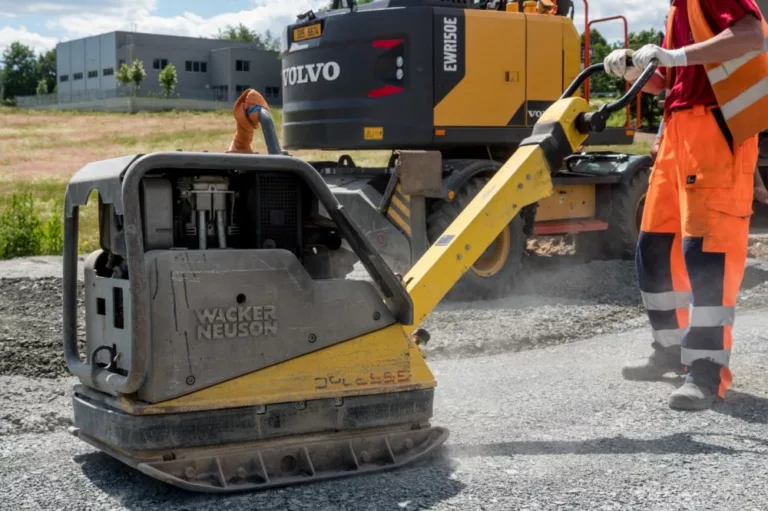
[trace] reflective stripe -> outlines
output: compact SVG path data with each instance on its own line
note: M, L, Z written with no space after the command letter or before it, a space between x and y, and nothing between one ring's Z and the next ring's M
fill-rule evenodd
M766 77L735 98L721 106L721 110L725 119L728 120L760 100L768 94L768 77Z
M645 308L649 310L656 310L667 311L679 309L688 308L690 304L690 292L677 292L675 291L656 293L641 292L641 294Z
M669 330L656 330L652 332L653 339L663 346L666 347L677 346L681 345L685 330L686 329L673 329Z
M712 85L724 80L730 75L754 58L767 51L768 51L768 39L766 39L762 50L750 52L742 56L725 62L707 72L709 80Z
M693 362L696 360L706 359L728 368L730 356L730 351L726 350L702 350L698 349L682 348L681 353L681 363L686 366L692 366Z
M695 327L715 327L732 325L735 318L735 307L720 307L716 306L706 307L697 307L693 306L691 310L690 319L690 326Z

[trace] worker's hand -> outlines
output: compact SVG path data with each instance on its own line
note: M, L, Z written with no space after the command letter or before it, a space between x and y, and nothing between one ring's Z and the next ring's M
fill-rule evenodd
M634 67L641 71L645 70L653 59L657 59L660 67L682 67L687 65L687 57L684 48L673 50L667 50L655 45L649 44L644 46L634 53L632 57Z
M629 82L633 82L640 76L641 71L633 67L627 67L626 63L627 57L633 56L633 51L629 49L618 49L613 51L605 58L603 63L606 73L623 78Z
M758 202L764 204L768 204L768 189L764 186L757 186L754 190L754 199Z

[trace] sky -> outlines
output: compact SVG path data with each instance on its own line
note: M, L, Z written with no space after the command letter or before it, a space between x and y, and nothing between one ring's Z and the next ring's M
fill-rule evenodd
M262 34L268 29L275 33L294 20L296 15L327 4L328 0L0 0L0 53L13 41L20 41L39 52L54 48L56 43L117 30L208 37L215 36L220 28L241 23ZM593 0L589 5L590 19L622 14L627 17L630 31L653 28L661 31L669 0ZM595 26L611 41L623 38L622 22L613 21ZM575 21L580 33L584 24L582 0L576 0Z

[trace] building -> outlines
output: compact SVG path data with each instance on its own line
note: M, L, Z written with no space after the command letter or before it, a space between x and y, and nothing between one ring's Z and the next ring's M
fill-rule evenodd
M162 91L158 79L161 70L170 63L176 67L178 81L176 90L181 98L233 102L246 88L253 88L261 92L270 104L281 104L281 63L276 52L258 49L249 43L234 41L116 31L57 44L58 101L62 103L114 97L126 94L115 78L122 63L130 64L136 59L142 60L147 75L140 87L141 95Z

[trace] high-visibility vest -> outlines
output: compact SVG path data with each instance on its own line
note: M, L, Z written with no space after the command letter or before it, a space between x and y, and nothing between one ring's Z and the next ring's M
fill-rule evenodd
M763 32L766 38L763 49L751 52L737 58L721 63L704 65L710 83L724 119L736 144L740 144L751 137L768 128L768 26L763 15L762 20ZM689 22L694 40L697 44L710 39L716 35L707 21L699 0L687 0ZM667 41L671 41L671 31L675 8L672 5L667 22Z

